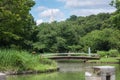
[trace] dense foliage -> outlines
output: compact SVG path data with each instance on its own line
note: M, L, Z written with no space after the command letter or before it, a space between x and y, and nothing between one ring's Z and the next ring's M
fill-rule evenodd
M0 0L0 44L1 42L0 47L4 47L11 48L9 47L19 48L23 48L30 47L31 39L32 34L34 29L33 30L33 25L35 25L35 23L32 16L29 12L31 9L31 7L36 3L32 0Z
M96 52L101 50L104 51L108 51L111 49L115 49L119 51L120 51L120 26L120 2L119 0L115 0L111 2L111 5L115 7L116 9L116 11L110 14L108 13L101 13L96 15L92 15L84 17L80 16L73 15L69 18L64 21L59 22L55 21L51 23L43 23L37 26L35 26L35 23L33 18L29 11L31 10L31 7L36 3L32 0L0 0L0 39L1 45L0 43L0 48L7 48L28 49L34 50L41 53L50 52L54 52L52 53L59 52L87 52L88 47L91 47L92 52Z
M60 22L46 23L42 23L42 24L38 26L38 33L36 37L37 39L35 43L33 45L35 50L39 51L40 52L84 52L82 51L86 52L89 46L90 48L91 46L92 52L96 52L98 50L103 50L107 51L111 49L115 49L120 50L120 35L119 37L120 32L118 28L117 30L113 25L111 21L112 14L106 13L101 13L97 15L93 15L85 17L78 17L74 15L69 18L65 21Z
M102 57L107 57L105 58L112 57L118 57L119 55L119 54L118 50L112 49L108 51L97 51L97 54L99 54L101 58Z

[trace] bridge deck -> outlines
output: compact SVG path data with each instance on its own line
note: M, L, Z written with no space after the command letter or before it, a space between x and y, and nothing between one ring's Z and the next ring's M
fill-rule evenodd
M55 60L64 59L78 59L91 60L99 60L100 58L101 57L96 57L84 56L52 56L48 58L51 59Z

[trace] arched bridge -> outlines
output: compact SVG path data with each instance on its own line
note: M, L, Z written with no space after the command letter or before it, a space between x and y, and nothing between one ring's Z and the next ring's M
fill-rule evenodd
M58 53L54 54L48 54L42 55L43 57L54 60L70 60L68 59L79 60L79 59L82 60L86 61L89 60L99 60L101 58L96 54L90 54L92 55L78 53Z
M65 59L79 59L92 60L99 60L100 58L99 57L95 57L83 56L52 56L47 59L50 59L56 60Z

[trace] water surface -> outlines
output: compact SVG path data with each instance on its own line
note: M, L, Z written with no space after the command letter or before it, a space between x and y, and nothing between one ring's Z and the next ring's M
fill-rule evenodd
M99 65L103 66L101 65L111 66L115 66L116 68L116 80L120 80L120 65L118 64L91 64L77 63L58 63L59 68L60 66L60 70L59 72L49 73L39 74L25 75L10 76L7 76L7 80L85 80L85 71L91 71L91 67L94 66Z

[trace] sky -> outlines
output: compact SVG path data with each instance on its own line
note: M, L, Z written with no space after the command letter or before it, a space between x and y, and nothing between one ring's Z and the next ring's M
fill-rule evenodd
M65 20L71 16L71 15L82 16L88 16L93 14L104 13L102 12L107 13L111 13L115 11L116 9L113 7L109 5L111 1L112 0L33 0L37 3L32 8L30 12L33 16L37 24L38 25L42 23L43 22L50 22L55 20L56 21L61 21Z

